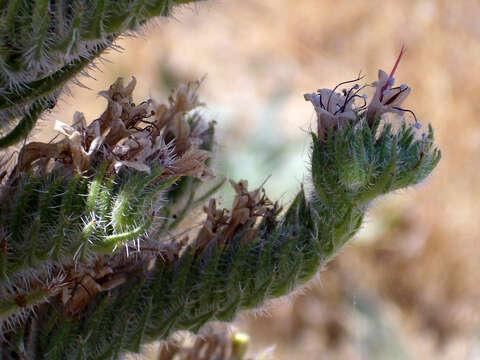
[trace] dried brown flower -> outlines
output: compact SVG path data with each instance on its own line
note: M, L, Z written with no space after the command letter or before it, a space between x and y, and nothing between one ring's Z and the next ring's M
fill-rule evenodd
M256 235L257 230L254 226L257 219L261 217L274 216L278 211L278 207L277 203L273 203L265 196L263 185L252 191L248 192L248 183L245 179L238 182L229 181L236 192L231 212L226 209L218 210L214 199L210 200L208 207L204 207L204 212L208 215L197 237L195 244L195 249L202 249L211 241L217 237L221 243L228 243L240 229L248 226L249 228L241 241L249 241Z
M179 86L170 96L168 104L157 105L150 99L139 104L133 103L132 94L136 84L134 77L127 86L123 86L123 81L120 77L109 89L99 93L108 101L107 108L102 115L88 125L83 113L77 112L74 116L74 120L71 126L59 121L55 125L55 130L64 136L60 141L47 143L33 142L24 146L18 158L17 166L11 176L12 181L25 171L36 167L46 172L57 165L75 172L82 174L88 171L92 162L97 164L107 160L109 172L118 172L123 166L150 173L151 165L157 163L166 169L162 177L192 176L204 180L214 178L214 172L205 164L211 156L210 152L204 149L204 134L213 124L207 125L199 115L190 115L191 111L202 105L198 100L197 92L200 81ZM195 122L188 122L190 116L195 116Z

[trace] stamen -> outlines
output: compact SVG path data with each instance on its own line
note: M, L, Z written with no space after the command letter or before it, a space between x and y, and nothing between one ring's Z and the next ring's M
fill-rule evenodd
M357 84L355 84L349 91L345 97L345 100L343 105L341 109L342 112L346 110L345 109L347 105L350 101L356 97L361 97L357 94L366 87L369 85L364 85L361 87ZM352 89L353 90L357 90L352 94L351 93ZM333 115L336 115L337 111L336 113ZM366 98L363 99L366 100Z
M360 76L361 72L358 77L355 79L339 83L339 84L335 86L333 90L331 90L331 92L327 102L327 105L326 110L328 111L330 101L332 96L335 92L338 87L342 85L356 82L362 79L365 76Z
M346 106L351 99L350 95L353 89L354 89L353 87L349 89L349 91L344 93L345 99L345 100L341 108L342 113L344 111L345 111ZM338 111L333 114L336 115Z
M394 95L389 99L388 100L385 104L386 105L388 105L392 103L397 99L400 94L409 89L408 88L407 86L406 88L402 89L400 87L400 91L396 94Z
M355 91L354 95L358 95L358 93L369 86L368 84L366 85L364 85L358 88L356 92Z
M419 123L414 112L413 111L408 109L404 109L400 107L391 107L394 109L404 112L410 113L414 118L415 122L415 126L417 129L421 128L421 123Z
M322 96L319 92L319 102L322 109L326 109L325 108L322 101Z
M365 95L359 96L361 95L353 95L352 98L356 98L357 97L363 100L364 102L365 103L361 106L356 108L356 111L363 110L367 107L367 96Z

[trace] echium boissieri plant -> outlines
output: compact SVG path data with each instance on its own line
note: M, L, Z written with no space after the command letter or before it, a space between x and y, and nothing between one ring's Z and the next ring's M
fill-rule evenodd
M364 96L358 79L305 95L305 99L312 103L317 116L316 130L311 133L310 181L285 209L268 198L263 188L249 189L247 181L230 182L236 193L231 209L221 209L211 196L223 182L216 179L210 163L215 147L215 122L205 120L198 108L203 105L198 98L199 82L182 85L173 92L165 105L150 100L134 104L132 96L136 83L134 78L126 86L120 78L102 94L108 106L100 117L88 122L81 113L76 113L71 125L57 121L55 127L60 136L47 143L30 142L21 148L17 157L3 157L0 194L0 359L117 359L127 352L138 352L142 344L168 337L179 329L196 332L211 321L231 322L240 311L261 308L268 301L288 294L311 279L359 230L368 207L378 196L419 183L431 173L440 159L440 151L435 148L431 125L424 132L411 111L401 107L411 89L406 85L395 86L393 76L400 57L391 73L380 70L371 100ZM183 220L196 207L206 203L198 231L187 231ZM389 113L396 116L388 122Z

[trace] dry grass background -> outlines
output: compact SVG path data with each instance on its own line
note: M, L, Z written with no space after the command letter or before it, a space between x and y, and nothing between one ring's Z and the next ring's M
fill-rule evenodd
M83 110L91 120L101 112L105 100L94 96L97 91L106 87L118 76L136 76L139 83L137 97L165 99L169 85L207 75L200 95L208 105L206 111L219 122L218 172L236 179L246 178L256 186L270 174L266 188L273 197L288 202L306 173L308 154L308 137L305 132L314 122L314 111L301 94L352 78L362 69L367 81L375 80L378 67L389 71L403 42L409 49L397 72L397 81L407 83L414 89L406 104L424 124L432 122L444 157L433 176L417 188L386 197L377 203L361 233L322 273L321 283L315 283L302 295L277 303L268 310L269 316L241 316L237 325L251 334L254 350L276 343L276 359L480 359L480 20L480 2L476 0L357 0L239 0L235 1L219 0L177 11L175 20L147 26L144 38L124 39L118 43L124 48L123 54L111 53L105 57L113 63L101 65L104 73L91 72L98 80L84 79L84 83L95 91L73 87L73 93L50 117L69 122L74 110ZM52 121L42 127L49 134Z

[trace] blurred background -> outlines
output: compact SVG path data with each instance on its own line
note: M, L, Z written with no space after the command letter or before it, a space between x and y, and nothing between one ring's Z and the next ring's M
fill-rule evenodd
M139 101L151 97L163 102L172 87L183 81L198 79L206 75L199 94L206 104L204 114L218 122L217 173L235 180L247 179L252 186L258 186L270 175L265 187L270 197L287 205L307 175L309 154L309 130L315 123L314 109L303 98L303 94L323 87L331 88L340 82L354 78L360 70L366 75L365 82L376 81L378 68L390 71L403 43L408 48L396 74L397 83L406 83L414 89L405 104L423 124L432 123L444 157L434 174L422 185L378 200L358 236L322 271L321 278L299 294L274 303L261 313L241 315L235 326L250 334L252 354L275 344L274 360L341 359L480 359L480 20L480 2L476 0L409 0L397 1L375 0L236 0L216 0L176 10L174 19L147 25L141 37L123 39L117 43L124 50L107 54L97 70L89 72L97 79L80 79L90 90L72 86L72 97L64 96L61 105L48 117L70 123L75 110L80 110L91 120L99 116L105 106L105 100L97 96L97 92L108 87L119 75L128 79L133 75L138 81L136 96ZM53 121L43 123L41 136L52 137ZM227 188L220 196L227 207L232 198L232 192Z

